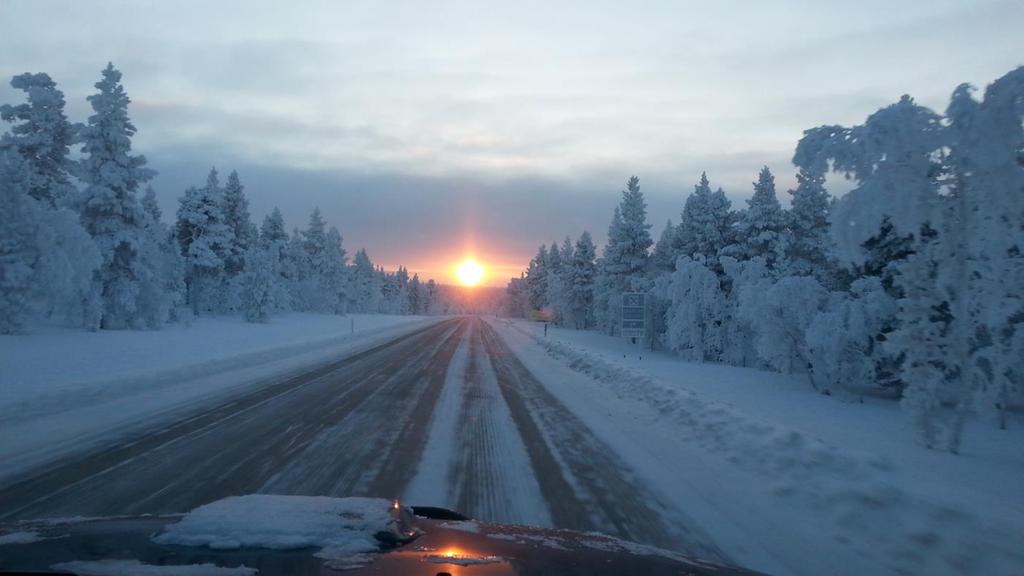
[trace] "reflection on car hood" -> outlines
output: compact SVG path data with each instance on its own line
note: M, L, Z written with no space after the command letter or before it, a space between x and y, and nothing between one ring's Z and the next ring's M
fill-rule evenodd
M458 514L431 514L432 518L414 517L410 508L379 499L248 496L215 502L185 515L148 516L128 518L68 519L28 522L0 527L0 570L44 570L83 574L188 574L209 576L299 574L421 574L430 575L572 574L719 575L754 573L595 533L457 520Z

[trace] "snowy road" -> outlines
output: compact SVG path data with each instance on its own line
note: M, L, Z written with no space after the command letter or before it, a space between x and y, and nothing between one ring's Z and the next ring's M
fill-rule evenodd
M410 503L450 507L482 520L599 531L704 557L719 556L707 540L680 523L622 460L536 378L492 327L476 318L459 318L431 325L354 355L234 399L222 405L116 445L65 460L0 487L0 520L77 515L87 516L177 512L230 495L256 492L337 496L356 495L399 497Z

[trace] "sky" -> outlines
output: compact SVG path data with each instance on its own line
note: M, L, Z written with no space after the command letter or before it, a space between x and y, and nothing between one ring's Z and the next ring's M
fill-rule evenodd
M626 179L636 173L647 198L655 238L670 218L677 222L682 205L703 170L740 207L762 165L775 171L781 200L794 181L790 158L803 130L823 124L856 124L905 93L941 112L955 86L965 81L981 87L1024 62L1024 0L736 1L427 2L97 1L0 0L0 78L26 72L48 72L66 94L70 119L84 122L89 112L86 100L108 60L122 71L138 133L132 146L160 173L153 183L166 214L172 215L186 186L203 184L210 167L240 172L256 222L277 205L290 226L303 227L315 205L341 232L349 255L364 246L374 261L390 270L400 265L447 283L454 263L470 254L488 266L487 284L501 285L521 271L538 246L589 230L600 244ZM20 102L21 93L0 85L0 102ZM829 181L838 194L848 185L836 178Z

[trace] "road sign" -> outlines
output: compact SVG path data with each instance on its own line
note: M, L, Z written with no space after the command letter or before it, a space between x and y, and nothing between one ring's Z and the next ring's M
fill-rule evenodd
M623 337L634 338L639 338L643 336L646 328L645 324L646 316L645 310L646 302L646 294L639 292L629 292L623 294L622 298L621 315L621 333Z

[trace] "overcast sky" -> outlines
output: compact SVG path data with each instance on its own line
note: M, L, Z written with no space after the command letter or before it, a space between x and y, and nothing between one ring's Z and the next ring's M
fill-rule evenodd
M639 174L657 236L668 217L676 221L683 202L702 170L737 203L748 197L759 167L766 164L776 173L781 194L793 181L790 157L803 129L823 124L853 124L905 93L941 112L954 86L965 81L981 87L1024 62L1024 0L936 0L631 2L300 2L142 2L0 0L0 76L47 71L65 92L73 121L85 121L88 95L108 60L122 70L138 134L134 146L160 174L154 183L168 216L187 185L203 183L210 166L240 172L258 222L276 204L291 226L303 226L314 205L341 231L350 254L360 245L389 270L400 264L442 280L455 257L471 251L494 268L490 281L499 285L524 265L539 244L589 229L600 242L627 176ZM21 96L3 83L0 102L15 102Z

